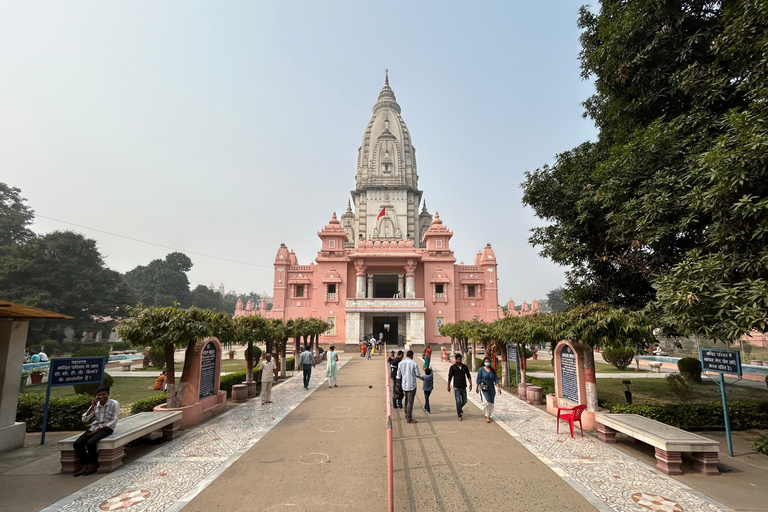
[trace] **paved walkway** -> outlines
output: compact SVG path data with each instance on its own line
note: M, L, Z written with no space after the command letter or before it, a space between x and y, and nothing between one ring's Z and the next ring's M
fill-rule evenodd
M327 389L320 366L314 372L309 392L303 389L299 374L273 389L274 404L262 406L257 398L237 407L43 510L47 511L128 510L132 511L304 510L349 510L382 511L386 509L386 462L384 416L384 359L380 355L369 361L353 355L341 357L338 388ZM505 393L497 401L495 423L486 424L480 411L478 394L471 393L463 422L457 422L452 396L444 388L448 364L437 360L432 416L421 411L422 392L417 393L416 425L405 424L400 411L394 413L396 511L535 510L667 511L730 512L728 508L641 462L589 436L572 438L567 433L556 435L554 417Z
M64 511L77 512L107 510L153 511L177 511L182 508L258 442L276 425L309 396L311 391L304 390L301 376L285 381L272 389L273 404L261 405L259 399L253 399L209 421L136 461L46 508L43 512ZM310 390L317 389L325 381L319 367L313 374ZM341 367L349 358L341 357L339 363ZM269 470L259 469L260 475L269 474ZM248 510L259 510L257 506ZM246 487L239 490L241 495Z
M732 510L651 467L590 436L570 438L570 433L556 434L556 419L547 412L507 395L502 395L502 399L497 401L494 419L516 441L521 444L600 511L632 511L653 510L673 512L691 511L702 512L732 512ZM432 364L439 375L447 378L448 362L437 361ZM479 395L471 392L470 401L480 407ZM527 492L524 499L532 499ZM491 450L499 449L495 443ZM477 410L476 415L481 416L481 411Z

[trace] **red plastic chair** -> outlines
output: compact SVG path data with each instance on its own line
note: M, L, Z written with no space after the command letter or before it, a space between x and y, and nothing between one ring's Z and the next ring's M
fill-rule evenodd
M560 419L568 421L570 429L571 438L574 438L574 423L578 421L581 431L581 435L583 438L583 429L581 419L582 412L586 409L586 405L579 405L572 408L558 408L557 413L557 433L559 434ZM561 414L561 411L570 411L570 412Z

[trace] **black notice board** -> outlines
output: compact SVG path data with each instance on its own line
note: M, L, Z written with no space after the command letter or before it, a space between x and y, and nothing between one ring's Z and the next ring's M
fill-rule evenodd
M216 364L219 357L218 351L216 345L212 342L208 342L202 351L199 398L201 399L213 395L215 390L216 370Z
M576 357L571 347L565 346L560 353L560 366L561 386L562 392L561 397L570 401L579 403L579 394L576 361Z
M742 370L739 351L735 351L720 349L700 349L700 357L702 365L702 371L708 371L741 376Z

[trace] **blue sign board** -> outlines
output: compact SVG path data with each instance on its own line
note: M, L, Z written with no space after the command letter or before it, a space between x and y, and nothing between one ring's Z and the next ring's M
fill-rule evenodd
M51 365L48 382L51 387L80 384L102 384L105 361L105 357L84 357L82 358L55 358L51 360Z
M709 371L724 374L732 374L742 376L742 368L740 358L740 352L721 349L700 349L701 362L702 366L702 371Z
M50 360L50 367L43 419L41 437L41 444L44 444L48 417L50 393L52 387L67 386L85 384L102 384L106 359L104 356L99 357L63 358L55 358Z
M513 361L517 362L518 359L517 354L517 345L510 343L509 342L506 346L507 352L507 356L509 361Z

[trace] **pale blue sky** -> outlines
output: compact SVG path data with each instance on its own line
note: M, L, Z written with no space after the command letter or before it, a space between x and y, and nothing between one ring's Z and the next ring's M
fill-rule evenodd
M316 234L335 212L342 214L354 184L357 151L387 69L416 149L420 182L430 212L437 212L455 235L451 243L457 258L469 263L486 242L492 242L499 264L500 302L539 299L564 282L562 269L539 257L526 240L537 219L521 203L523 173L553 161L554 155L596 136L594 125L583 118L580 104L593 90L579 75L577 14L580 2L399 2L340 1L332 2L36 2L0 2L0 180L20 188L37 214L160 244L265 266L251 266L193 255L192 285L223 282L227 290L272 292L272 263L281 241L296 252L301 264L309 264L320 246ZM109 266L124 272L170 251L81 228L71 228L97 240ZM40 234L69 226L38 217L33 229Z

